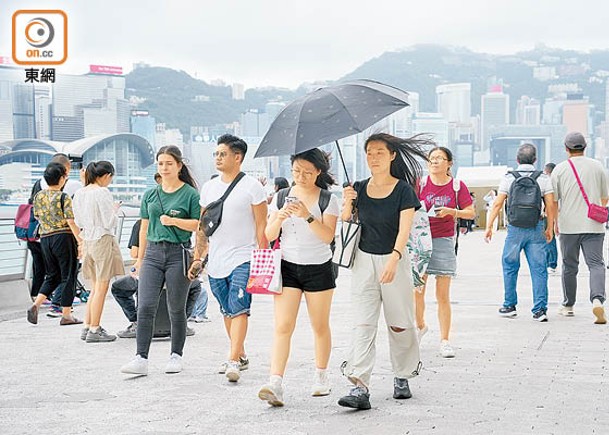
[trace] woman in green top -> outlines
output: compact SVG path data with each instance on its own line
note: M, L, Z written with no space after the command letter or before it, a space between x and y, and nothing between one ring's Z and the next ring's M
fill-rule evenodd
M183 271L183 246L190 245L191 233L197 229L200 213L199 196L195 182L184 162L179 148L173 145L160 148L156 156L158 172L162 179L160 185L146 191L143 197L140 210L141 224L139 242L138 258L132 269L132 274L139 277L137 328L136 336L137 344L136 357L120 369L124 373L146 375L148 371L148 354L153 332L154 321L162 288L166 284L168 309L171 325L171 354L165 373L179 373L182 367L182 355L186 334L186 320L185 306L190 283Z

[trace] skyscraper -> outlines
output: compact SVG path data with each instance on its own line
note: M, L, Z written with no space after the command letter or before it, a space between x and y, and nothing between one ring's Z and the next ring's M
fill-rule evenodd
M527 96L523 96L517 101L516 109L515 124L520 125L541 125L541 105L539 101L533 98Z
M60 75L53 87L52 110L52 140L70 141L94 135L129 132L129 104L125 97L125 77L121 75L100 73L81 75Z
M509 95L503 93L501 86L496 86L491 89L491 91L481 96L481 142L482 150L487 150L490 145L490 137L488 131L491 126L509 125Z
M437 108L437 112L441 113L446 121L450 123L458 123L462 124L470 122L471 112L471 83L455 83L453 84L447 84L436 86Z

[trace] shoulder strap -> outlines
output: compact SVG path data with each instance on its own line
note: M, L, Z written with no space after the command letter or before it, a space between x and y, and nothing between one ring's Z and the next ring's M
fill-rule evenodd
M571 160L572 159L567 159L568 162L571 167L576 179L577 183L579 187L583 197L589 208L590 204L590 203L587 195L582 184L577 171L574 165Z
M518 172L516 171L510 171L507 173L513 175L515 179L517 179L523 176Z
M62 211L65 214L64 210L65 198L67 195L68 194L62 191L61 190L62 194L61 192L60 202Z
M319 198L318 203L322 215L328 207L331 199L331 194L328 190L324 189L321 189Z
M30 197L28 201L29 204L33 204L34 199L37 194L42 190L41 183L41 179L38 179L33 186L31 192Z
M459 179L455 178L453 178L453 191L454 189L455 193L458 193L460 189L460 185L461 183Z
M540 171L534 171L531 175L530 177L534 180L538 180L536 179L544 172Z
M291 190L291 186L286 188L280 189L277 193L277 208L280 209L284 207L285 201Z
M422 191L427 183L428 179L428 175L424 175L426 176L421 177L419 183L419 193L422 192Z
M220 199L223 203L224 202L239 181L246 175L244 172L240 172L237 176L231 183L228 188L225 192Z

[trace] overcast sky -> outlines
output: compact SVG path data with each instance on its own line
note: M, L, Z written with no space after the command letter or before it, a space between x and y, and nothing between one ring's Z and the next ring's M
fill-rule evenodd
M428 0L416 1L394 0L237 0L87 0L57 1L3 0L0 10L0 56L11 56L11 15L18 9L62 9L67 12L69 21L69 56L66 65L57 68L58 72L85 73L89 64L120 65L128 72L137 61L184 70L204 80L223 79L228 83L241 82L247 87L273 85L296 88L301 82L340 78L366 61L390 50L396 50L420 43L452 44L490 53L509 53L531 49L537 42L556 47L582 50L609 49L609 1L601 0Z

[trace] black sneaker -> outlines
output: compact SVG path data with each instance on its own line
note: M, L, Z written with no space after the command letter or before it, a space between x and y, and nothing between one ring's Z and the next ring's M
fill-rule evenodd
M539 311L533 314L533 320L540 322L547 322L548 320L547 313L545 309L541 310L539 310Z
M399 378L395 377L394 380L394 388L393 399L408 399L412 397L412 394L409 387L408 380L404 378Z
M369 398L370 396L368 391L364 388L359 386L351 389L349 394L339 399L338 403L340 406L357 409L363 410L367 410L371 409Z
M511 306L505 307L505 306L501 308L500 308L498 312L500 316L505 317L513 317L517 316L517 313L516 306Z

